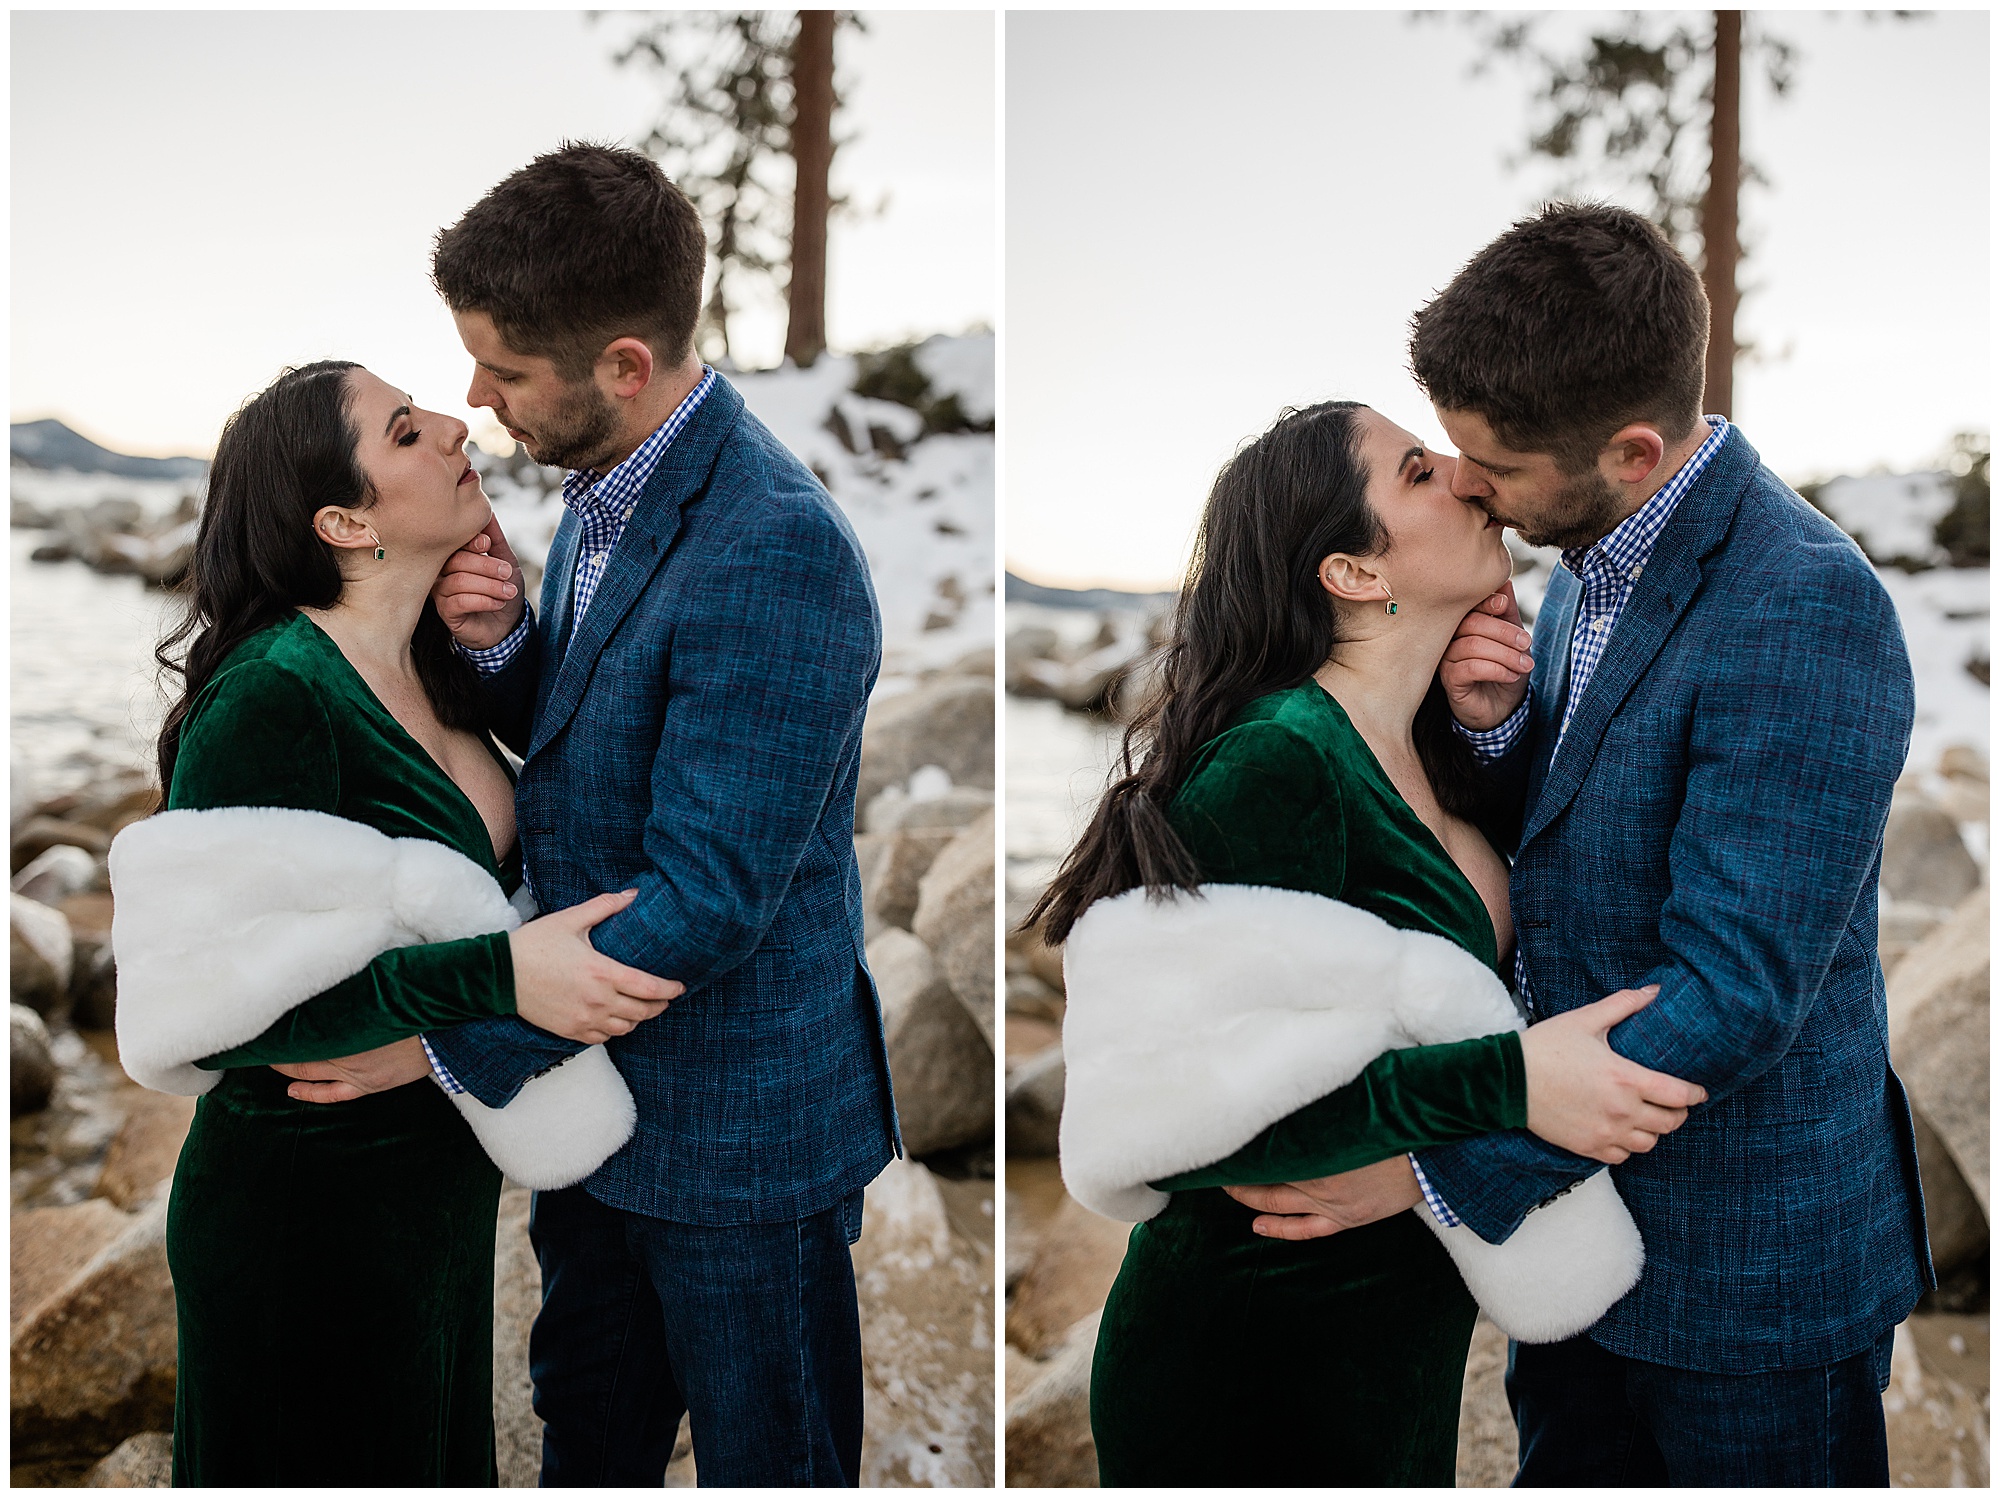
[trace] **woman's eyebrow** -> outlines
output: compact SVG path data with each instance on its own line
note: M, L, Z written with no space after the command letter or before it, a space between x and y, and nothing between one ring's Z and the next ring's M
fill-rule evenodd
M392 412L384 429L385 435L391 430L398 419L410 415L411 407L406 404L397 408Z

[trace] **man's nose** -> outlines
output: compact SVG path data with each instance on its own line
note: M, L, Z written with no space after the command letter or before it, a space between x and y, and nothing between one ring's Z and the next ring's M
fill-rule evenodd
M1494 492L1490 483L1486 480L1476 464L1461 457L1455 459L1450 485L1451 492L1460 499L1470 501L1491 496Z

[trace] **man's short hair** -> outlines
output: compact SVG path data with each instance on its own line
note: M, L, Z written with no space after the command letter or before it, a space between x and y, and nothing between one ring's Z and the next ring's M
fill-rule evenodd
M1437 407L1478 413L1511 450L1549 453L1570 473L1587 468L1618 429L1633 421L1655 422L1670 441L1691 431L1701 414L1709 324L1709 304L1698 275L1655 225L1634 212L1602 204L1551 204L1488 244L1412 321L1411 371Z
M549 357L564 380L584 380L604 346L620 337L640 337L669 365L689 356L700 302L707 247L698 211L652 160L634 150L568 141L505 178L435 240L432 271L435 288L454 312L485 312L509 347L523 354Z

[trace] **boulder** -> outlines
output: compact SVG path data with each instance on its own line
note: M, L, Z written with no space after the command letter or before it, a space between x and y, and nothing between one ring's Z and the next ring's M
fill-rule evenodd
M527 1233L531 1192L510 1182L503 1188L496 1231L493 1355L493 1402L499 1487L536 1487L541 1461L542 1422L533 1410L528 1348L530 1330L541 1303L541 1272Z
M124 1122L106 1152L96 1194L128 1212L141 1206L172 1176L194 1115L196 1099L135 1089Z
M1508 1338L1482 1313L1475 1323L1462 1388L1457 1450L1456 1487L1504 1488L1510 1486L1517 1469L1518 1433L1506 1396L1504 1379L1509 1353Z
M1990 1486L1989 1421L1989 1317L1978 1315L1916 1314L1896 1328L1890 1385L1883 1398L1891 1485L1900 1487L1983 1488Z
M1894 900L1944 907L1954 906L1979 884L1979 869L1962 842L1956 820L1949 813L1920 795L1900 792L1893 801L1885 833L1881 880L1882 891Z
M1010 923L1006 935L1009 973L1025 972L1038 978L1059 996L1065 992L1061 949L1046 945L1036 933L1021 930L1010 912ZM1022 907L1023 914L1032 901L1027 901Z
M10 872L18 873L49 848L60 845L76 846L95 856L102 856L108 852L110 836L98 829L79 823L43 815L31 816L15 830L10 847Z
M128 1438L90 1469L83 1481L84 1486L163 1488L172 1486L173 1437L169 1432L149 1431Z
M935 1177L915 1161L894 1161L866 1189L862 1235L853 1250L864 1362L863 1486L991 1487L994 1480L992 1293L990 1259L953 1229Z
M11 878L11 892L53 907L69 897L91 890L100 882L100 869L97 857L73 844L55 844L38 855Z
M45 1109L51 1097L57 1078L57 1068L52 1053L49 1033L40 1015L22 1004L10 1004L10 1045L11 1059L10 1084L11 1116L16 1118Z
M33 1208L15 1211L11 1217L10 1290L11 1327L17 1330L23 1320L36 1313L61 1290L108 1244L130 1225L130 1218L107 1201L93 1199L66 1206Z
M857 857L860 861L865 913L871 926L867 937L871 940L884 925L908 930L914 922L921 878L942 850L958 835L956 829L941 828L887 833L866 833L856 836Z
M869 942L866 956L880 995L890 1071L906 1151L919 1157L980 1139L991 1133L993 1122L993 1053L989 1043L942 979L925 944L913 934L891 926Z
M70 821L102 831L112 837L132 822L153 814L162 805L158 787L148 782L136 784L122 780L94 792L68 815Z
M1059 1126L1064 1094L1065 1074L1062 1047L1057 1043L1017 1066L1006 1080L1006 1145L1009 1158L1054 1158L1057 1154Z
M107 933L79 932L76 939L74 968L69 991L69 1017L72 1024L85 1029L109 1030L115 1027L116 1001L116 970L113 949Z
M66 998L74 967L74 943L66 916L50 907L17 894L10 896L10 997L45 1016L59 1012Z
M1896 963L1921 940L1950 916L1950 909L1911 901L1896 900L1885 896L1879 901L1878 924L1878 955L1885 973L1892 971Z
M1006 1014L1011 1017L1016 1016L1059 1024L1064 1011L1064 1000L1062 994L1031 972L1009 972L1006 987Z
M18 831L27 819L36 803L37 794L33 774L18 748L10 748L10 836Z
M1098 1485L1097 1461L1089 1416L1090 1375L1100 1316L1095 1314L1076 1325L1028 1389L1008 1405L1006 1413L1006 1480L1008 1487L1089 1487Z
M1893 1062L1916 1108L1939 1137L1990 1222L1989 1173L1989 1009L1990 963L1988 890L1980 888L1964 899L1950 919L1919 943L1897 965L1888 980L1889 1033Z
M912 929L931 951L946 982L994 1049L996 1027L993 952L995 819L991 809L941 850L919 883L919 898Z
M1035 1257L1016 1287L1008 1312L1006 1328L1007 1340L1035 1358L1048 1356L1076 1322L1101 1309L1123 1260L1132 1225L1100 1216L1067 1196L1039 1236Z
M994 806L993 791L972 787L951 787L936 795L916 796L893 784L882 790L865 808L862 818L863 831L873 834L962 829Z
M165 1252L166 1197L162 1193L34 1310L15 1322L11 1348L12 1458L15 1462L110 1450L129 1435L171 1427L176 1373L176 1308Z
M1913 1109L1913 1120L1930 1251L1936 1271L1941 1280L1988 1251L1989 1226L1978 1199L1966 1181L1947 1146L1920 1111Z
M912 774L927 764L941 767L956 786L994 788L995 696L991 677L952 675L941 677L915 690L871 704L864 728L857 805L865 808L886 786L907 784Z

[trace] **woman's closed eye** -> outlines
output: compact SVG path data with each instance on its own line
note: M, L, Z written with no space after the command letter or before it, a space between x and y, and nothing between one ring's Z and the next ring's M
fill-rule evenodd
M414 428L409 432L395 440L400 447L407 447L412 445L422 436L422 429Z

